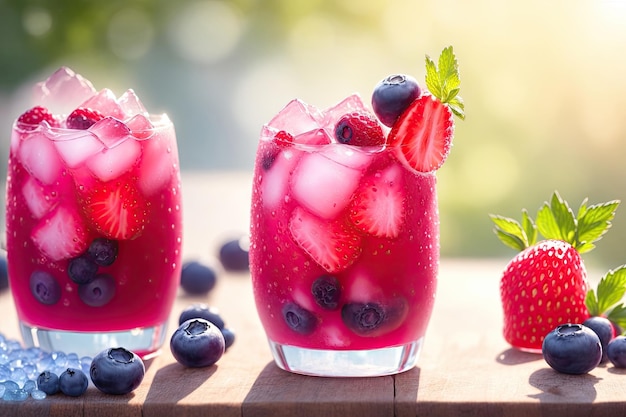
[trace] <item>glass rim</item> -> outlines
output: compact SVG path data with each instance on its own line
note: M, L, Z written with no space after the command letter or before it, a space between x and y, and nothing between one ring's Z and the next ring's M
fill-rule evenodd
M98 136L88 129L83 130L52 126L45 121L43 121L36 125L23 123L15 119L11 128L15 131L24 134L42 134L52 140L70 140L76 137L83 137L86 135ZM173 123L166 113L155 114L143 113L139 113L127 119L123 120L110 116L105 116L105 118L113 119L118 122L128 127L128 122L138 115L143 116L152 123L152 128L133 130L129 128L129 136L133 136L137 140L147 140L159 132L173 127Z

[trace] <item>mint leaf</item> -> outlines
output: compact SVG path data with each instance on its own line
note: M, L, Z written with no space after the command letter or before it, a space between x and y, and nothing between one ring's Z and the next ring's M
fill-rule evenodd
M585 304L587 308L590 315L595 316L599 316L600 312L598 304L598 300L596 296L595 291L591 289L587 291L585 299Z
M607 317L610 321L618 325L621 329L626 329L626 306L623 304L619 304L611 310Z
M426 76L425 78L427 90L443 103L447 104L455 115L463 120L465 118L464 109L464 103L461 97L458 95L460 90L460 78L457 59L453 51L452 45L444 48L439 57L437 65L427 54L425 59L426 65Z
M578 225L576 241L580 243L577 248L580 253L584 253L583 249L591 250L596 246L592 244L601 238L608 230L611 226L611 222L615 216L616 210L620 202L615 200L600 204L593 205L588 207L585 205L586 199L579 210L577 221Z

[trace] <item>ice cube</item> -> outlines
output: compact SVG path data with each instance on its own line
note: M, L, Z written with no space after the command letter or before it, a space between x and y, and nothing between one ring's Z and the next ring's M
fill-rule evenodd
M343 163L330 159L322 153L311 153L303 156L294 171L291 188L294 198L311 212L325 219L333 219L348 205L353 194L359 184L363 171L350 167ZM327 148L332 147L338 145L328 145Z
M290 102L267 124L278 131L283 130L295 136L310 131L320 128L318 120L322 118L321 113L314 107L307 104L300 100L296 99Z
M375 281L375 279L370 271L363 267L355 267L351 272L349 279L346 280L345 289L346 299L350 302L357 302L366 303L385 299L384 294L380 286Z
M325 130L321 129L316 129L298 135L294 137L294 143L297 143L311 145L322 145L331 143L332 141L328 134Z
M346 146L342 144L334 144L324 147L319 153L319 154L339 164L364 172L372 160L372 154L361 148L353 146Z
M53 142L45 136L37 134L23 140L18 149L18 157L29 173L35 177L44 184L48 185L53 183L61 175L62 163L57 153Z
M154 127L150 120L146 116L142 114L137 114L125 122L127 126L131 131L131 134L135 137L141 139L146 139L150 137L154 132Z
M101 180L105 182L116 178L120 176L131 169L141 156L141 145L131 136L127 136L127 139L117 143L114 147L106 148L101 152L91 157L87 162L88 169Z
M86 250L89 244L89 240L86 236L86 228L79 213L75 207L67 205L58 205L55 209L42 218L38 224L33 228L32 239L41 252L53 261L57 261L70 258L78 255Z
M56 199L54 199L45 192L41 184L33 177L28 177L22 187L22 194L27 205L33 217L39 219L45 215L52 207L56 203Z
M284 202L287 195L287 191L290 177L294 166L301 153L292 148L287 148L283 150L268 149L268 151L277 152L271 165L265 172L264 170L261 186L263 206L270 210L274 210L278 208L282 202Z
M127 125L118 119L113 117L107 116L97 122L87 130L95 135L96 135L101 142L108 148L113 148L130 137L130 130Z
M136 115L142 115L147 116L147 112L144 106L136 94L133 89L129 89L121 95L118 100L118 103L124 114L126 119Z
M83 130L77 130L71 132L65 131L63 135L58 135L53 141L58 152L63 160L69 168L75 168L79 166L92 156L100 152L104 149L104 145L94 134L89 131Z
M68 114L76 108L83 102L96 93L95 89L90 81L66 67L61 67L45 81L36 84L34 91L34 103L46 107L52 114Z
M118 103L115 94L109 89L105 88L79 105L79 107L83 107L98 111L105 116L110 116L122 120L124 119L124 112Z
M140 163L138 184L140 191L147 197L151 196L168 184L176 168L176 156L172 147L173 136L160 135L156 135L149 139L137 142L143 147L142 157Z

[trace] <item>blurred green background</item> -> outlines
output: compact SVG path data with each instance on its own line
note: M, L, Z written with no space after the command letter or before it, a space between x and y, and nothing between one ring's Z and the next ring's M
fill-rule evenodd
M458 57L467 116L464 122L457 121L455 143L450 157L438 174L443 255L461 257L510 257L514 252L501 245L493 233L488 213L519 217L522 206L534 213L555 189L576 208L586 196L592 204L613 199L626 200L626 2L621 0L517 1L319 0L306 1L274 0L39 0L0 0L0 127L5 133L0 154L6 160L11 123L29 104L30 86L64 64L92 80L97 89L108 87L118 94L132 87L152 112L167 112L176 124L183 170L251 170L259 128L295 96L323 108L356 91L368 100L375 84L390 73L406 72L424 80L424 54L436 57L445 46L452 44ZM608 270L626 262L626 207L620 208L612 229L586 258L587 263Z

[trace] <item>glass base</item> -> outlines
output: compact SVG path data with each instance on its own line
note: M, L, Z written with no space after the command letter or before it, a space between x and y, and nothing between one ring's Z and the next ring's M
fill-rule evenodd
M138 328L126 331L106 332L77 332L53 330L31 326L20 321L20 328L24 344L29 347L38 347L49 352L60 351L67 353L76 353L79 357L88 356L93 357L104 350L113 347L122 347L135 353L144 359L148 359L160 353L160 349L164 342L166 334L166 323L152 327Z
M276 363L280 368L290 372L306 375L328 377L368 377L390 375L406 371L414 367L419 356L424 338L420 338L419 340L403 345L386 348L367 350L325 350L311 349L279 344L269 339L270 347Z

